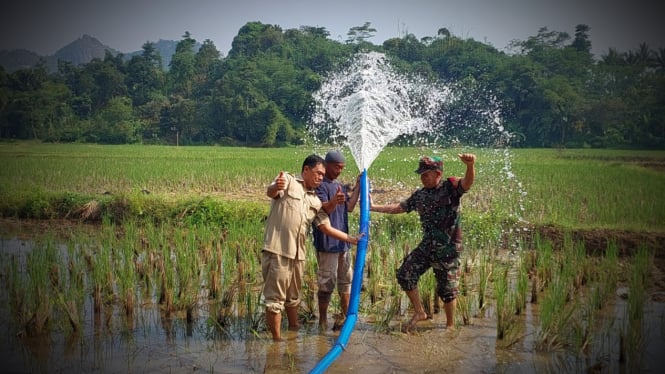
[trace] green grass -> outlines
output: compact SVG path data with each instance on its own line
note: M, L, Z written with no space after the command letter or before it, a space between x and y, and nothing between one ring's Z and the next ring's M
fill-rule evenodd
M640 231L665 232L665 152L655 151L526 149L509 150L473 149L432 149L387 147L367 170L377 202L395 201L407 196L421 184L415 170L419 156L434 153L443 157L446 176L463 176L464 166L455 156L461 152L474 152L478 155L476 184L464 200L465 215L478 222L502 220L509 223L524 220L535 225L555 225L567 228L601 228ZM265 188L281 169L298 174L304 157L313 152L324 154L328 148L275 148L187 147L157 146L17 143L0 143L0 215L30 218L57 218L66 215L90 200L108 201L124 199L131 214L163 215L172 213L163 203L204 198L265 202ZM341 180L352 183L359 171L348 150L344 150L347 156L347 166Z
M604 228L634 230L663 231L665 223L665 177L665 153L648 151L579 150L520 150L515 152L515 172L528 190L529 197L525 211L527 219L532 222L558 225L570 228Z

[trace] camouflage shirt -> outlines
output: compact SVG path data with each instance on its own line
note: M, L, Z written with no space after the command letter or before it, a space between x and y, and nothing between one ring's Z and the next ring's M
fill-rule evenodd
M419 215L423 233L423 238L421 246L430 247L449 246L452 244L460 244L462 237L459 221L459 216L460 198L465 192L460 183L458 183L457 187L453 187L453 181L457 179L452 177L445 180L435 188L431 189L421 188L416 191L407 199L400 203L401 207L407 212L416 211Z

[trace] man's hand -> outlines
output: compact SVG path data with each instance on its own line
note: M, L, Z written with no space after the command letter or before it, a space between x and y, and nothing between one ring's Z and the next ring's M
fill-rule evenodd
M475 166L474 166L476 158L475 154L467 153L462 154L458 154L458 156L462 162L466 165L466 171L464 177L460 181L462 187L466 192L470 189L474 182L475 178Z
M358 245L359 241L365 236L365 233L359 233L359 234L354 236L352 235L348 235L347 243L354 245Z
M334 197L335 201L337 205L341 205L345 203L346 201L346 197L342 189L342 185L338 185L338 188L336 193Z
M275 187L277 191L280 191L285 189L286 187L286 178L284 177L284 173L282 170L275 180Z
M467 166L472 165L475 163L476 157L474 154L469 153L465 153L463 154L458 154L459 159Z
M280 171L280 173L277 177L267 188L267 193L266 191L267 196L271 198L275 198L279 196L280 192L286 189L287 180L285 176L283 171Z

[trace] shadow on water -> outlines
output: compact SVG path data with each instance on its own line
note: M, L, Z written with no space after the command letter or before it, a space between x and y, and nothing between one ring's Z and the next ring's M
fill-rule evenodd
M317 324L307 323L297 332L288 332L284 342L273 343L264 331L246 334L241 326L221 332L211 327L206 305L200 305L192 323L187 323L183 315L165 318L158 305L146 301L129 320L120 306L108 306L96 316L89 299L85 304L81 331L75 334L61 327L44 336L28 337L20 335L9 310L7 292L0 292L0 326L2 333L0 352L4 372L188 372L197 371L231 373L261 372L270 373L308 372L326 354L338 336L337 331L319 331ZM361 313L354 332L342 355L327 369L329 373L361 372L366 373L478 372L517 373L550 372L629 372L620 362L620 332L627 305L620 287L615 299L605 303L594 334L592 352L601 352L585 358L563 348L544 353L535 348L538 328L538 304L529 303L515 324L515 338L498 340L494 306L489 306L473 317L469 325L458 325L455 330L446 330L444 315L434 314L432 319L422 322L412 334L400 333L400 324L407 316L397 316L387 329L379 329L369 316ZM665 304L662 299L663 289L658 289L659 297L646 303L641 324L641 341L640 372L661 372L665 365ZM3 265L9 258L31 251L31 242L14 239L3 239L0 246ZM5 284L7 274L3 268L2 279Z

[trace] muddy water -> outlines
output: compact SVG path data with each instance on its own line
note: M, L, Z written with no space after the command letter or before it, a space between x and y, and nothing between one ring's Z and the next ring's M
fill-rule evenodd
M193 324L187 325L182 318L164 319L156 305L143 305L130 322L119 310L109 308L96 318L90 305L86 305L82 333L73 337L66 329L56 329L47 337L29 339L16 335L17 329L11 317L6 292L0 292L0 372L90 372L119 373L153 372L284 373L309 372L333 345L338 334L331 331L320 332L315 324L307 324L297 332L285 332L285 341L277 343L270 341L265 333L252 334L245 331L230 331L223 335L208 326L206 309L199 309ZM589 370L612 373L633 372L619 362L619 334L626 306L619 289L615 300L608 301L587 356L579 358L575 353L561 349L539 354L536 349L538 312L536 304L530 304L519 319L514 340L496 340L496 319L491 308L474 318L469 326L458 326L456 330L446 330L444 316L436 313L433 319L420 323L416 332L409 334L400 333L399 321L394 321L393 332L377 332L374 325L361 314L345 351L328 367L327 373L361 372L366 373L483 373L585 372ZM665 303L652 301L646 307L642 330L642 352L639 372L662 373L665 366ZM8 256L27 250L29 243L14 239L0 242L2 263L6 265ZM2 282L6 285L6 273L3 265Z

